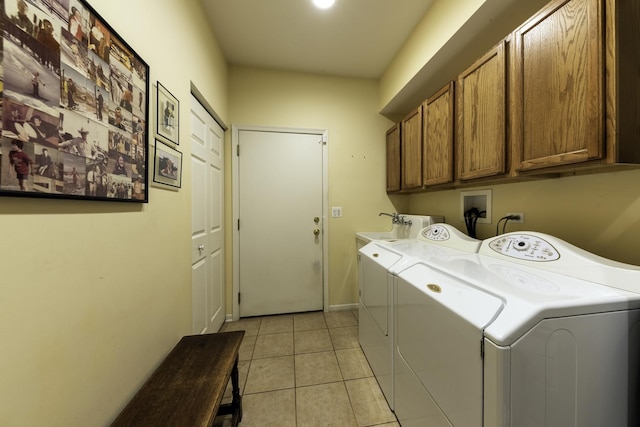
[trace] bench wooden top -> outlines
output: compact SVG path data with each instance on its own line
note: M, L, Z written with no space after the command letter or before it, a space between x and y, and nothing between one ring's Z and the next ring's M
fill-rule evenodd
M180 426L191 427L212 425L226 388L233 367L236 362L244 331L227 332L183 337L116 419L111 426Z

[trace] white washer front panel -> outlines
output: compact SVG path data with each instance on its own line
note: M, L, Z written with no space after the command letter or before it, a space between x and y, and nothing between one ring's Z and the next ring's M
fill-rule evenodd
M638 398L638 377L640 365L640 309L543 320L511 347L511 426L538 426L623 427L640 425Z
M359 272L360 292L360 299L362 303L366 308L380 330L384 335L388 335L390 332L389 324L391 320L390 315L392 301L388 292L387 279L387 270L403 257L399 252L384 246L374 241L361 248L359 252L361 256Z
M393 306L392 279L387 270L404 256L400 252L374 241L361 248L359 252L359 291L360 295L359 312L359 342L372 370L389 405L393 410L393 348L392 343L393 337L392 316Z
M396 326L395 330L397 369L403 368L397 364L403 361L453 426L482 426L482 382L483 368L481 352L482 330L501 311L503 303L500 299L442 272L430 268L425 262L416 264L401 272L396 279L396 296L395 306ZM424 409L419 406L403 409L398 402L396 411L401 423L407 418L421 414ZM400 369L396 390L403 380Z

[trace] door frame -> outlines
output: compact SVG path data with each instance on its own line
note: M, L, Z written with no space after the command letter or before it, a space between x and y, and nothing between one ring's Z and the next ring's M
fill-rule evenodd
M231 146L232 166L232 219L233 239L232 243L233 249L232 253L233 263L232 314L232 320L239 320L240 309L238 299L240 288L239 274L240 270L239 255L239 231L237 226L239 218L239 202L240 198L239 189L239 158L237 154L239 134L240 131L251 131L308 134L320 134L323 142L322 147L322 241L323 246L322 257L323 271L322 275L323 291L323 310L328 311L329 304L328 281L328 237L329 233L328 216L328 129L293 128L243 125L232 124Z

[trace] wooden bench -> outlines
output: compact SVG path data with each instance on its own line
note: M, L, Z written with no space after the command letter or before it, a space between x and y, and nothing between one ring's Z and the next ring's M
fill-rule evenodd
M212 426L216 415L232 415L232 425L236 427L242 418L242 406L238 378L238 352L245 331L236 331L183 337L171 352L114 421L112 426L166 426L179 427ZM220 405L230 377L232 382L233 396L232 404Z

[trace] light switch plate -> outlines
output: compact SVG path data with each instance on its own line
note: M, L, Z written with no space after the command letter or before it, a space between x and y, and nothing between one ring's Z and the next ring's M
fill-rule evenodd
M337 218L342 217L342 207L332 207L331 210L331 215L333 218Z

